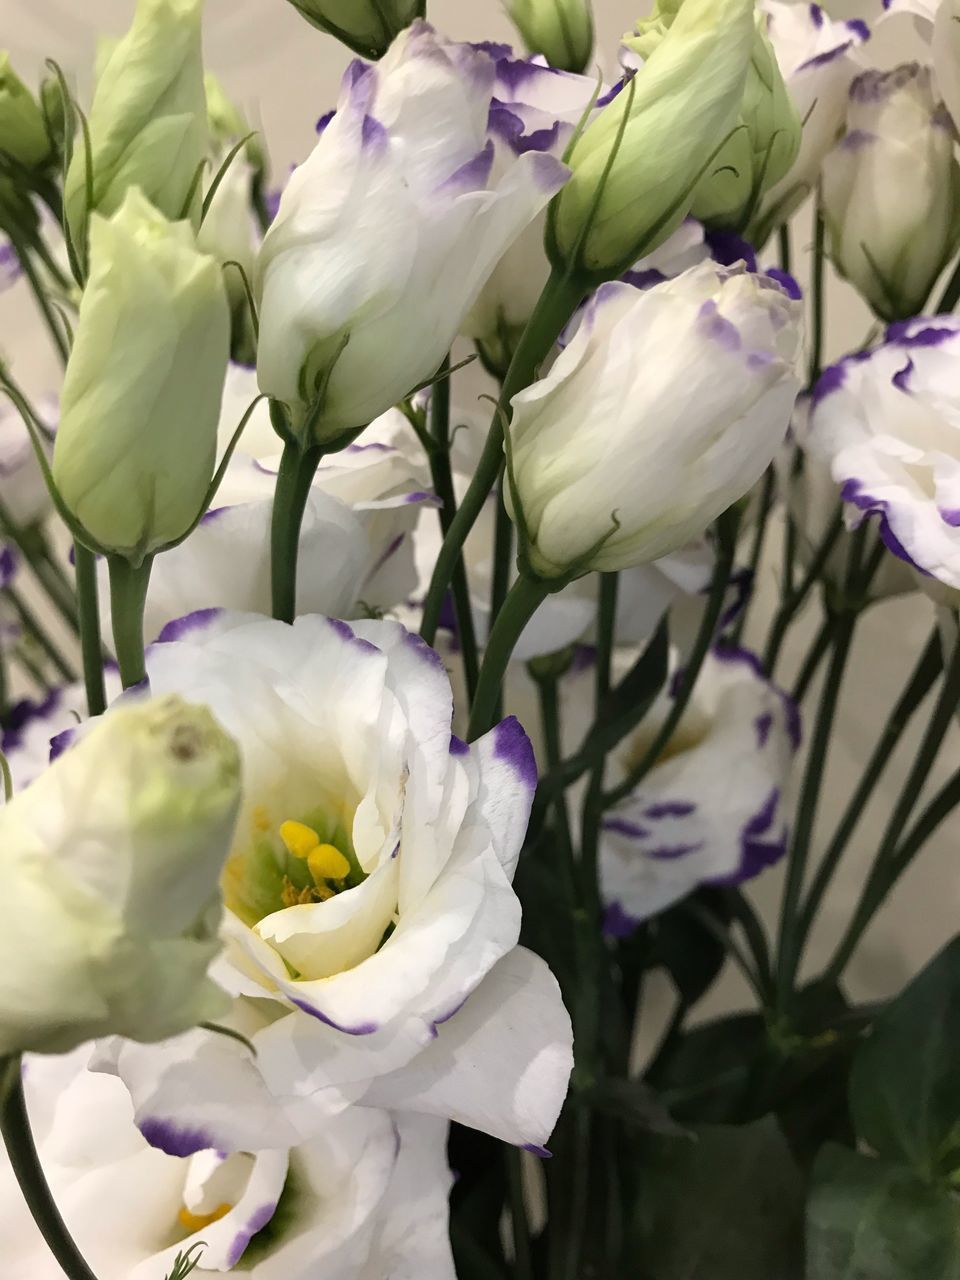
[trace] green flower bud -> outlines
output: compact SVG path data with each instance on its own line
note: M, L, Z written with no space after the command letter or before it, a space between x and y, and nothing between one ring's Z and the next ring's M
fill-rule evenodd
M289 0L294 8L315 27L334 36L354 51L365 57L377 59L383 55L397 35L415 20L425 16L426 0Z
M744 127L734 133L698 185L690 213L709 225L742 231L763 193L786 175L798 154L802 131L801 120L784 81L766 30L766 16L756 14L753 47L737 123ZM625 45L644 60L650 57L672 25L681 6L681 0L661 0L651 18L638 22L636 35L625 38Z
M134 188L111 220L94 214L90 230L90 273L80 306L75 339L65 377L53 467L55 481L66 506L91 538L105 549L136 561L182 536L199 514L213 473L220 405L229 352L229 308L219 263L198 250L189 222L169 222Z
M248 139L239 158L245 160L256 173L264 172L266 159L259 136L251 127L238 107L230 100L218 78L208 71L204 78L210 139L215 156L228 151L243 138Z
M665 240L689 212L699 180L714 166L716 153L737 123L754 37L753 0L684 0L672 24L633 78L586 128L567 159L574 174L556 199L547 244L555 264L604 277L614 276Z
M174 220L189 215L199 220L200 190L190 197L198 169L208 152L207 114L203 80L200 21L202 0L138 0L133 25L111 51L98 77L89 119L92 159L92 210L88 211L85 147L76 146L66 179L64 204L74 240L82 241L88 213L94 210L108 216L118 209L130 187L137 186L161 213Z
M89 1039L113 1033L146 1042L168 1038L222 1012L225 999L206 974L219 949L220 877L231 843L240 796L240 762L237 747L209 712L172 695L120 705L103 717L33 783L0 810L0 1055L26 1051L64 1052Z
M507 9L529 52L543 55L553 67L580 74L587 67L593 51L594 39L594 27L590 0L507 0Z
M51 144L41 107L34 96L14 72L7 51L0 54L0 150L19 164L30 169L38 168L51 155Z

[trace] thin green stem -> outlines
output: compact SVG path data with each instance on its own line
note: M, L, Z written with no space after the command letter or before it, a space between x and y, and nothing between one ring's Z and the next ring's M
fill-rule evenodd
M731 933L713 914L700 903L689 897L682 905L682 910L694 919L713 937L719 942L736 966L755 995L761 1008L766 1008L770 992L765 986L760 974L752 966L748 957Z
M425 439L434 491L441 504L438 513L442 535L446 537L455 517L457 508L450 454L450 413L451 391L449 376L439 378L432 389L430 413L430 437ZM479 671L478 651L466 564L462 553L457 559L451 583L454 607L469 704L473 702Z
M732 507L717 523L718 539L717 557L709 597L696 639L688 661L681 674L670 712L647 750L620 785L603 794L603 807L609 808L627 797L639 784L660 757L673 735L688 705L704 662L713 642L717 626L722 615L733 565L740 514Z
M819 543L800 583L792 590L784 594L772 624L764 653L763 666L768 675L773 675L785 639L790 626L821 574L841 532L842 526L842 515L838 510Z
M811 684L832 642L835 620L828 616L823 621L808 651L791 694L794 701L799 704L803 702Z
M947 667L940 693L896 804L855 913L826 971L827 980L833 981L841 976L868 926L888 895L899 874L897 848L948 729L952 723L960 700L960 641L958 641Z
M731 642L739 645L745 629L751 604L756 594L756 584L771 513L773 508L776 481L774 469L771 464L764 476L761 490L760 507L754 532L747 568L750 578L750 593L730 633Z
M293 438L285 442L274 495L271 536L272 613L275 618L292 624L296 615L298 553L302 522L311 486L322 456L321 448L314 446L303 449Z
M562 743L557 676L535 676L546 760L549 779L556 779L549 787L548 800L554 810L559 848L558 868L569 908L573 913L578 904L578 887L572 835L564 786L558 775L557 767L562 757Z
M800 914L799 932L801 953L817 914L850 840L904 731L942 670L942 650L938 632L934 630L908 682L890 715L854 793L851 798L816 872Z
M814 830L833 726L838 708L841 687L850 652L856 620L856 614L847 614L838 620L833 641L833 653L821 696L798 801L795 826L787 864L787 872L780 912L777 970L777 1007L783 1013L792 990L800 948L798 908L810 846Z
M808 388L812 388L819 379L822 368L825 311L824 304L825 226L819 192L814 207L814 221L813 258L811 268L811 342L808 372Z
M583 805L581 849L581 876L586 908L598 929L600 920L599 853L599 836L604 806L603 788L605 757L601 756L594 766ZM595 719L599 719L602 709L610 691L612 660L615 636L619 579L617 573L604 573L599 576L599 602L597 628L597 646L595 672Z
M62 329L62 323L53 308L26 247L14 240L14 249L53 343L62 363L66 366L70 353L70 348Z
M111 613L114 649L124 690L137 685L146 680L144 624L144 611L153 557L147 557L137 567L121 556L113 555L108 558L110 583Z
M0 1063L0 1129L13 1171L30 1212L48 1247L68 1280L96 1280L96 1276L83 1258L68 1231L58 1210L45 1176L32 1135L23 1087L22 1064L19 1055Z
M502 685L510 658L523 630L550 591L548 585L540 580L521 576L514 583L488 639L468 727L468 741L473 741L488 731L494 723Z
M510 1196L510 1216L514 1248L516 1280L533 1280L529 1223L523 1186L522 1167L522 1153L515 1147L507 1146L505 1150Z
M476 470L439 554L424 604L421 635L431 646L434 641L445 593L452 580L457 560L497 478L503 461L504 421L508 420L512 398L533 380L539 366L549 353L586 291L583 282L555 270L544 289L535 311L520 340L503 384L500 396Z
M493 567L490 609L490 626L493 626L506 598L510 586L511 564L514 547L514 536L513 525L509 517L504 500L504 487L507 482L505 470L502 469L496 496L495 525L493 553Z
M889 889L907 869L915 856L940 825L960 803L960 770L958 770L938 792L925 808L916 822L904 837L893 858L888 876Z
M792 253L790 227L789 220L779 227L778 236L780 269L787 273L792 273Z
M50 661L62 679L68 682L75 680L77 674L72 665L49 636L40 620L30 605L26 601L17 587L9 584L3 591L18 615L26 635L35 642Z
M83 672L88 711L89 716L99 715L107 708L104 684L102 646L98 605L98 589L95 558L93 553L79 542L74 541L74 556Z
M5 533L20 549L36 579L47 595L52 605L72 630L79 634L79 628L76 602L72 588L65 574L57 562L41 527L37 525L30 527L20 526L14 521L6 504L0 501L0 525Z

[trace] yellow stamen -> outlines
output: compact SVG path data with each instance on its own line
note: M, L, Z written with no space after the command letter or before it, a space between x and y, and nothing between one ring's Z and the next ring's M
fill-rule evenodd
M317 848L320 843L318 834L311 828L305 824L292 820L287 820L281 824L279 831L280 836L287 850L292 856L302 859L307 859L311 852Z
M271 825L268 813L265 806L261 805L256 805L252 812L252 823L254 830L262 833L268 831Z
M350 863L341 851L331 844L323 843L311 850L307 856L308 867L314 878L318 883L323 880L342 880L350 873Z
M178 1214L178 1219L180 1223L188 1232L192 1233L202 1230L218 1221L231 1211L234 1206L224 1202L211 1213L207 1214L194 1214L186 1208L181 1208Z

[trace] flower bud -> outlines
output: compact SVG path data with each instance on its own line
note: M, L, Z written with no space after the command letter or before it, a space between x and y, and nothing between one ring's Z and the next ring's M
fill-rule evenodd
M234 145L246 138L245 144L240 154L255 171L262 172L266 166L266 158L258 133L252 129L240 109L231 101L218 78L208 71L204 77L209 133L214 154L229 152ZM211 172L216 173L220 166L217 162Z
M954 131L950 117L933 92L930 69L907 63L889 72L868 71L851 85L845 136L824 161L822 191L830 251L835 266L855 286L878 315L887 320L905 319L922 310L935 280L955 250L960 232L960 170L954 157Z
M684 546L750 489L763 473L783 439L800 382L797 368L801 343L801 305L773 278L706 262L646 291L622 282L603 285L587 307L579 329L546 377L514 397L509 440L511 479L508 507L526 539L529 571L544 578L576 577L592 570L615 571L657 559Z
M741 127L733 133L697 186L690 213L709 225L742 230L764 191L785 175L796 158L801 138L801 121L786 87L766 31L766 19L761 14L756 15L752 50L737 122ZM624 39L625 47L646 61L661 43L680 10L680 0L660 0L652 16L637 23L636 35Z
M42 109L34 96L18 77L11 66L8 53L4 51L0 55L0 153L4 153L21 166L31 169L39 167L51 154L51 146Z
M665 240L689 212L698 184L737 122L754 39L753 0L684 0L669 30L634 76L586 128L567 159L574 173L556 203L548 245L557 265L606 276L617 275Z
M63 1052L88 1039L111 1033L148 1042L168 1038L219 1012L224 999L205 974L219 947L220 875L230 844L240 797L240 766L237 748L208 711L172 695L156 700L138 700L113 710L0 811L0 912L0 1055L26 1051Z
M112 219L94 215L90 230L90 273L80 306L75 340L66 372L53 465L54 478L64 503L93 541L110 552L138 559L181 537L199 514L213 473L220 402L229 354L229 310L220 264L197 249L189 222L168 223L135 188Z
M200 190L190 197L197 173L207 154L207 115L203 79L200 20L202 0L138 0L133 24L111 52L98 78L88 121L92 155L92 210L88 210L85 147L76 146L65 183L65 208L74 239L81 241L88 214L94 210L108 216L118 209L130 187L138 186L154 206L170 220L200 214Z
M546 205L568 174L555 157L530 150L493 173L494 149L486 138L496 71L491 57L477 47L444 41L427 23L419 22L402 34L379 65L354 64L346 73L337 110L306 162L294 171L260 251L255 286L260 295L258 373L260 390L287 405L294 429L322 442L367 425L436 373L475 300L505 250Z
M425 16L426 0L289 0L294 8L315 27L334 36L351 49L365 57L377 59L383 55L397 35L417 19Z
M559 69L579 73L584 71L590 60L594 44L594 26L590 0L507 0L507 9L529 52L543 55L550 65Z

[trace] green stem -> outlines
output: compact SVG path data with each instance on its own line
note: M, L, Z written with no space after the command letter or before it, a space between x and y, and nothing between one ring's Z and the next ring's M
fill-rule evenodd
M833 642L833 653L821 696L797 807L796 822L787 865L787 872L780 913L777 971L777 1007L783 1013L792 990L800 949L798 907L825 771L828 750L857 617L851 612L838 620Z
M421 634L429 645L434 643L445 593L452 580L456 562L498 476L503 461L504 419L508 420L512 398L533 381L539 366L549 353L586 291L585 284L555 269L538 301L536 309L521 338L502 386L501 393L475 473L453 521L437 560L424 604Z
M732 507L717 523L717 557L708 601L690 657L682 672L670 712L646 752L621 783L603 796L603 807L609 808L627 797L639 784L660 757L673 735L688 705L701 670L713 642L717 626L722 615L733 565L740 514Z
M814 677L832 642L835 620L831 617L825 617L807 654L791 694L794 701L799 704L803 702Z
M457 508L450 454L450 377L439 378L432 389L430 417L430 438L425 440L430 465L433 488L441 504L438 514L442 533L445 539L455 517ZM462 553L457 559L451 586L469 704L473 702L480 668L467 571Z
M603 812L603 790L605 757L601 756L594 766L583 805L581 851L581 876L585 898L585 906L598 929L601 915L599 877L599 835ZM595 718L599 719L610 690L612 662L615 633L619 579L617 573L604 573L600 576L595 677Z
M58 1210L45 1177L31 1131L22 1082L22 1064L19 1056L13 1056L0 1065L0 1129L13 1171L30 1212L48 1247L68 1280L96 1280L96 1276L85 1261L71 1237Z
M518 1280L533 1280L530 1239L530 1231L522 1179L522 1154L517 1148L508 1146L505 1151L510 1194L510 1215L515 1258L515 1274Z
M513 525L509 517L504 500L504 487L507 482L505 469L501 469L501 477L496 496L495 525L493 555L493 567L489 624L492 628L507 596L510 584L511 559L514 547Z
M759 973L755 971L748 957L732 935L730 929L726 927L707 909L691 897L682 902L681 909L694 919L722 946L736 966L755 995L761 1008L767 1007L769 994Z
M781 270L787 273L791 273L792 256L790 226L789 222L785 222L779 229L778 233L779 251L779 262Z
M100 715L106 708L106 698L104 685L102 647L98 606L98 589L95 557L91 551L75 540L74 545L74 555L83 671L88 711L89 716Z
M819 193L814 206L814 229L813 258L811 272L811 344L808 374L808 388L812 389L819 379L822 368L824 325L824 296L825 227Z
M37 644L53 665L63 680L70 682L76 680L76 671L48 635L37 616L16 587L9 585L3 590L18 614L26 634Z
M759 511L747 567L750 575L750 593L730 634L732 644L739 644L745 629L751 604L756 595L757 578L773 504L776 483L774 469L772 464L765 474L762 486Z
M14 240L14 248L23 271L61 361L65 366L68 361L71 349L63 333L60 321L51 304L26 247Z
M937 828L960 802L960 771L957 771L939 791L922 812L914 825L906 834L892 859L888 878L890 888L908 868L913 859Z
M960 260L958 260L941 297L935 308L938 315L952 312L960 299Z
M764 669L768 675L773 675L785 639L790 626L796 615L805 602L811 590L819 578L842 530L842 514L838 511L829 525L818 546L799 585L784 596L771 627L764 654L763 663Z
M275 619L292 623L296 615L297 573L300 533L305 509L311 486L322 456L321 448L313 446L303 450L294 439L285 441L274 497L271 537L272 611Z
M541 580L522 576L514 583L488 639L468 727L468 741L473 741L488 731L494 723L502 685L511 655L525 627L549 593L549 585Z
M852 836L905 729L933 685L942 669L942 651L938 632L934 630L908 683L891 713L861 778L819 866L800 914L800 944L801 953L822 902Z
M855 913L826 971L826 980L833 981L841 976L868 926L890 891L899 874L897 848L946 733L953 721L960 698L960 641L958 641L947 669L942 687L926 730L915 755Z
M0 525L5 533L17 546L24 556L39 584L44 590L53 606L71 629L78 633L78 617L75 597L69 581L54 556L42 528L38 525L27 527L15 524L5 503L0 502Z
M110 584L112 626L115 652L124 689L140 684L146 679L144 629L144 611L153 557L146 557L139 566L134 566L122 556L114 555L108 557Z

